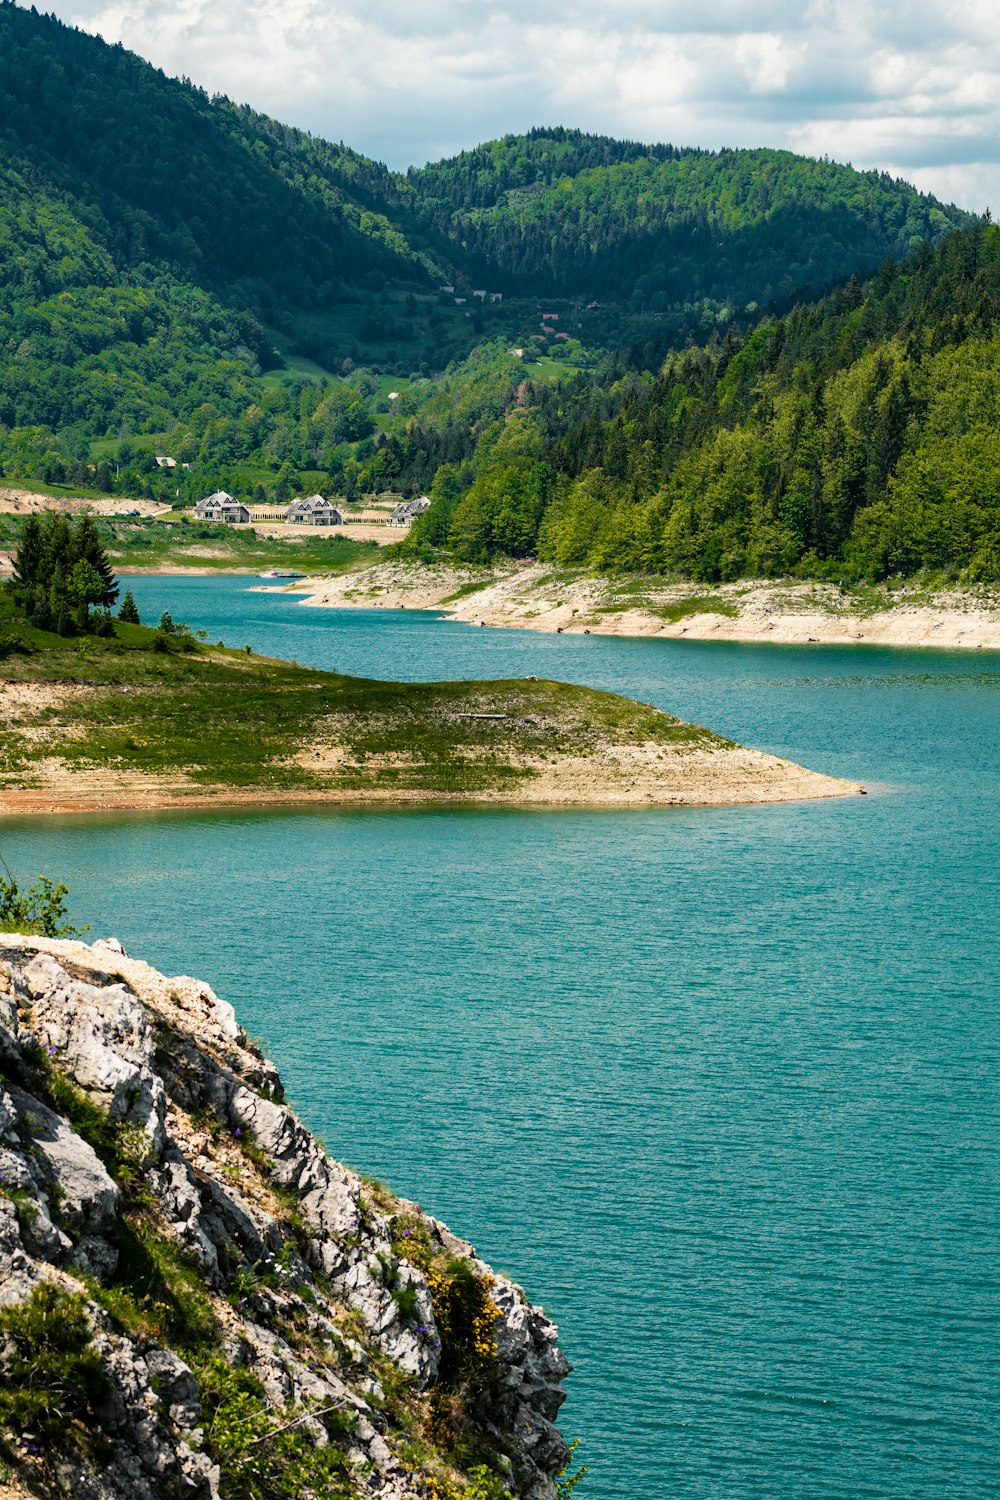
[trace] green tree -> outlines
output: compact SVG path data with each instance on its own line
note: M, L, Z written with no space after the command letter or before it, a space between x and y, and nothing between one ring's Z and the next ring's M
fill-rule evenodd
M103 599L106 587L104 580L91 563L85 560L76 562L66 582L66 594L69 600L77 609L80 628L85 630L89 619L89 605L98 603Z
M127 624L137 625L141 623L140 615L131 588L126 591L118 612L118 619Z

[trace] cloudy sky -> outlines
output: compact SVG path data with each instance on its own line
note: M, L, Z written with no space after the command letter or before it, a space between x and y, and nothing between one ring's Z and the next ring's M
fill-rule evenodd
M888 0L713 0L563 0L289 0L54 0L61 18L123 43L165 69L401 168L438 158L497 135L541 124L563 124L635 139L714 147L770 145L888 170L968 209L1000 208L996 187L1000 142L1000 37L994 0Z

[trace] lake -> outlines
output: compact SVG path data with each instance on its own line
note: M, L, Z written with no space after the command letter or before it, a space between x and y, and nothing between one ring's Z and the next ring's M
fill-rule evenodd
M131 579L144 619L167 609L211 637L340 671L408 679L540 675L587 683L651 701L739 740L868 785L869 797L755 808L638 811L330 810L15 820L0 828L0 850L17 875L66 878L75 915L168 972L196 973L214 985L279 1063L292 1101L335 1156L417 1198L523 1284L557 1321L574 1370L561 1425L591 1469L579 1500L914 1500L995 1495L1000 1470L998 1296L1000 655L615 639L479 629L408 612L307 610L291 597L249 592L247 578Z

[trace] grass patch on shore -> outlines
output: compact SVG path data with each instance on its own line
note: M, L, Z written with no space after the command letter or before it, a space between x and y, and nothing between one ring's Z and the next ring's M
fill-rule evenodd
M335 573L372 560L380 552L376 542L359 541L341 533L324 534L311 528L294 531L286 538L259 535L253 528L243 529L186 520L149 520L142 518L100 520L98 530L116 569L125 572L137 567L186 566L223 571L242 570L257 571L274 566L314 573Z
M117 572L163 567L190 568L201 570L257 572L272 567L291 568L308 574L338 573L373 561L381 550L376 542L357 540L339 530L333 534L318 528L290 528L288 537L260 536L253 527L244 529L179 518L123 517L94 517L98 533ZM16 551L26 518L22 515L0 512L0 551Z
M612 694L555 682L530 680L406 683L359 679L191 642L186 651L154 649L157 632L116 622L114 637L67 640L26 626L12 617L10 599L0 595L0 636L16 643L0 663L0 789L50 783L54 764L62 775L112 770L126 782L129 774L168 776L190 787L283 793L327 791L476 795L512 789L535 774L528 761L555 762L566 756L600 756L617 747L724 744L715 736L655 709Z
M700 614L716 614L731 618L738 617L739 611L734 602L717 595L702 595L653 606L652 612L665 621L673 622L689 616Z
M469 597L489 587L496 581L492 578L466 582L455 591L439 600L442 605L454 603L464 598Z

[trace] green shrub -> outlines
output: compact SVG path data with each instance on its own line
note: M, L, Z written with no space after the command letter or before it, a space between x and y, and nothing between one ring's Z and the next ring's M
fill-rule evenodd
M78 936L89 930L89 925L78 929L67 919L66 900L68 890L64 883L53 884L46 877L40 877L23 895L16 881L0 878L0 930L53 937Z
M253 1298L261 1288L263 1284L262 1278L255 1266L249 1267L238 1267L232 1274L229 1281L229 1299L235 1307L239 1308L243 1302Z
M83 1295L66 1293L50 1281L41 1282L25 1303L0 1309L0 1344L4 1345L3 1379L0 1383L0 1424L19 1433L29 1431L38 1438L51 1439L64 1435L67 1422L92 1416L96 1408L108 1398L111 1387L96 1350L92 1346L92 1333L86 1314L86 1303Z
M0 661L16 653L25 654L30 654L30 649L24 641L10 632L0 631Z
M427 1483L426 1493L429 1500L515 1500L505 1485L504 1481L486 1465L478 1465L469 1470L469 1484L458 1485L439 1476L432 1476Z
M405 1322L414 1322L417 1316L418 1306L418 1294L416 1286L412 1284L404 1284L394 1288L391 1295L399 1311L401 1319Z
M570 1473L570 1464L573 1456L579 1446L579 1438L569 1445L570 1458L556 1480L556 1492L557 1500L569 1500L569 1497L590 1471L587 1465L582 1465L575 1472Z

